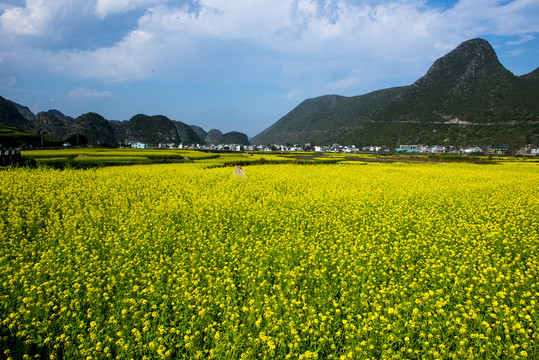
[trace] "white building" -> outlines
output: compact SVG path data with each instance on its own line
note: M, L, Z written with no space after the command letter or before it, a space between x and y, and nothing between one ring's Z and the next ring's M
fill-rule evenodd
M131 146L133 148L141 149L145 149L146 148L146 144L144 143L138 142L134 142L136 143L132 143Z

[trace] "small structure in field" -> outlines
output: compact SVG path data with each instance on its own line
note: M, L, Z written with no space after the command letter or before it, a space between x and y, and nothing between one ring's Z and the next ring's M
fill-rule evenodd
M239 164L232 174L232 176L241 177L245 178L246 176L245 172L242 169L240 165Z

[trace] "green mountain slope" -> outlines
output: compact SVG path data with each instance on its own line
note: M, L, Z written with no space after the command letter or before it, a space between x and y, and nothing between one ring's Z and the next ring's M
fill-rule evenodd
M78 117L69 124L67 133L68 135L79 134L85 135L88 139L88 144L93 145L104 145L106 144L111 145L115 143L116 139L114 135L114 130L108 120L104 119L100 114L89 112Z
M31 121L27 119L20 113L12 102L0 96L0 126L16 127L20 129L29 130L31 125Z
M25 146L39 147L43 146L48 147L57 147L62 146L62 142L44 135L37 133L29 131L21 130L15 127L3 126L0 125L0 148L5 148Z
M500 64L494 51L486 40L474 39L463 43L450 53L439 59L432 65L427 74L402 91L397 98L373 117L374 120L390 119L393 121L452 122L464 121L476 123L500 123L514 121L527 121L537 119L539 108L537 82L532 78L518 78ZM530 110L522 114L523 109Z
M67 123L50 112L39 112L35 117L32 123L32 127L34 131L38 132L42 131L49 136L58 139L66 139L68 130Z
M12 101L10 101L15 107L23 117L24 117L28 120L31 121L35 119L36 115L32 113L32 111L26 106L21 105Z
M221 137L222 139L223 134L220 130L216 129L210 129L208 133L206 134L205 139L204 138L206 144L219 144L220 142Z
M222 135L222 136L219 141L219 143L224 144L231 144L248 145L250 144L248 138L246 134L234 131L230 132L228 132Z
M129 121L108 120L96 113L90 113L84 114L75 119L65 115L57 110L51 110L34 115L27 107L0 97L0 126L10 127L6 132L11 139L15 129L20 129L22 134L29 132L43 134L47 137L60 140L72 140L81 135L88 140L88 145L103 145L126 144L137 142L142 142L152 146L160 144L173 144L177 145L181 143L185 145L206 143L206 137L217 145L223 136L220 130L213 129L208 132L196 125L188 125L180 121L172 120L165 116L161 115L150 116L142 114L133 116ZM231 132L223 139L230 143L248 144L247 135L237 132ZM18 145L24 142L17 140Z
M156 145L160 143L179 143L180 139L175 125L170 119L162 115L150 116L142 114L139 114L132 117L126 124L126 138L128 142L141 142Z
M538 70L517 78L499 63L495 52L487 41L480 39L472 39L461 44L453 51L436 61L425 75L410 86L382 90L356 97L324 96L305 101L270 127L253 138L251 142L257 144L282 143L302 143L309 142L322 145L334 143L364 145L395 145L405 143L468 145L507 145L518 147L527 144L539 144L539 77Z
M186 124L180 121L174 121L181 143L189 145L190 144L204 144L204 139L198 135L196 131L193 127Z
M205 143L205 138L207 134L207 133L202 127L195 125L189 125L189 126L196 134L200 140L204 143Z
M350 133L363 129L377 110L386 105L400 92L402 88L392 88L373 92L362 96L346 97L335 95L328 95L306 100L270 127L250 140L253 144L294 143L330 144L335 142L348 143L354 143L354 138L350 137Z

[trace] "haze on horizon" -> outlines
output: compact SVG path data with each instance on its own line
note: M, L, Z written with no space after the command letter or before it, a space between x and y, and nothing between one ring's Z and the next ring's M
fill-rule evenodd
M203 127L207 131L215 127L224 132L235 130L254 136L275 122L305 99L328 94L359 95L384 88L411 84L425 73L434 61L470 38L481 37L490 42L503 65L517 76L530 72L539 67L539 2L535 0L447 0L359 0L236 0L0 0L0 96L30 107L34 113L54 108L74 117L93 110L110 120L126 120L139 113L151 115L162 114L172 119Z

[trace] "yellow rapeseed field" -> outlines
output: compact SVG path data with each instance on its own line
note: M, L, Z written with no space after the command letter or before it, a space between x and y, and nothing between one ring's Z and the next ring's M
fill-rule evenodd
M0 172L0 358L83 359L516 359L539 359L538 305L539 297L539 167L538 163L494 165L449 164L289 165L266 165L243 167L247 177L231 175L234 168L204 168L194 163L115 167L85 170L11 169Z

